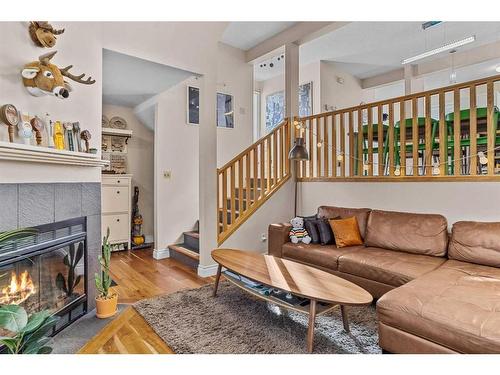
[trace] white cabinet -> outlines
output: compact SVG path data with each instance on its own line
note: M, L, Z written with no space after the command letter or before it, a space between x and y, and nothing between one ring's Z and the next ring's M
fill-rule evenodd
M131 181L132 175L128 174L119 176L113 175L102 175L102 192L101 197L102 217L101 221L102 225L102 234L105 235L108 227L110 230L110 235L109 242L112 244L123 244L130 250L131 222Z

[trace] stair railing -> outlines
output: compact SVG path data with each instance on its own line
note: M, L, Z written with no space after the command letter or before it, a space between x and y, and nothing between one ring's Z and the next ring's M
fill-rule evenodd
M218 194L218 245L223 242L242 224L290 178L290 163L288 159L288 154L291 144L291 127L289 121L286 119L268 134L247 148L222 167L217 170Z
M500 92L500 75L371 103L300 118L301 128L310 157L310 161L300 161L298 167L298 181L445 181L500 180L500 133L498 129L500 114L495 102Z

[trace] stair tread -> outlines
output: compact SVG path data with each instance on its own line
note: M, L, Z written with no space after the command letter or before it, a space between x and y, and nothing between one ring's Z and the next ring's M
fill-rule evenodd
M199 260L199 253L194 249L184 243L180 244L173 244L168 246L169 249L176 251L196 260Z
M197 231L185 231L187 232L183 232L183 234L191 237L199 239L199 232Z

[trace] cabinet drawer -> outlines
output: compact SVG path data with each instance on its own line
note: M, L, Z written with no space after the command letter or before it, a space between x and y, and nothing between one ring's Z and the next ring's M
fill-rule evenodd
M107 176L102 178L102 184L105 185L110 185L127 186L130 182L130 177L107 177Z
M115 215L102 215L102 235L105 236L108 226L110 230L110 242L117 240L126 240L129 238L130 234L128 218L128 214L119 214Z
M102 186L102 213L121 212L128 212L130 201L129 190L128 186L118 187L120 186Z

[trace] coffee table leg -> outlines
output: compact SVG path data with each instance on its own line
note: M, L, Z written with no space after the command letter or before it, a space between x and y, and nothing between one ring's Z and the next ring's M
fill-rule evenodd
M214 297L216 296L218 287L221 274L221 271L222 267L219 263L218 267L215 282L212 296Z
M311 354L313 350L314 334L315 325L316 311L316 300L312 299L310 300L309 321L307 337L307 351Z
M342 317L344 329L347 333L350 333L349 323L347 314L346 307L342 305L340 306L341 310Z

